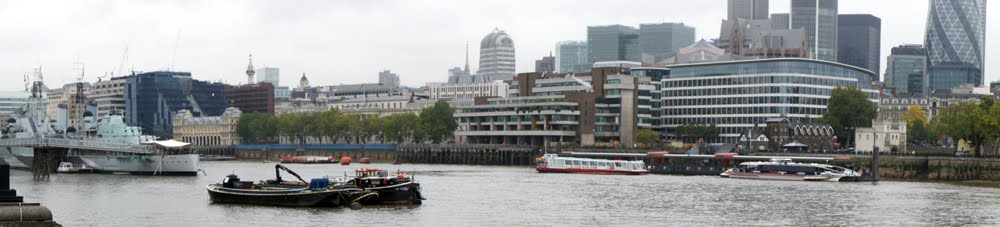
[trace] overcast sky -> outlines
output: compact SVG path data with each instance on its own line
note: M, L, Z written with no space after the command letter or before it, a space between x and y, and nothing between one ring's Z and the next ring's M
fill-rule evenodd
M93 82L100 76L114 72L123 64L124 71L150 71L170 69L191 72L196 79L245 84L246 55L253 53L255 67L269 66L281 68L281 85L295 84L304 72L313 85L331 85L377 81L377 72L387 69L399 74L404 85L418 86L430 81L447 81L447 69L464 65L465 45L469 42L471 66L478 69L478 42L495 27L506 30L515 43L518 72L534 71L534 60L549 54L558 40L586 40L586 26L616 24L636 26L641 23L680 22L696 27L698 40L718 37L720 23L726 12L726 0L614 1L482 1L410 0L388 1L47 1L40 0L0 1L0 73L10 80L0 84L0 90L23 90L22 76L38 65L42 65L46 84L52 87L75 81L79 74L77 59L85 65L85 80ZM839 13L867 13L882 18L882 69L891 47L901 44L922 43L928 4L926 0L840 0ZM998 29L997 4L988 4L986 55L987 81L997 80L998 76L990 73L1000 58L991 55L1000 51L1000 43L991 41ZM770 13L788 12L789 0L771 0Z

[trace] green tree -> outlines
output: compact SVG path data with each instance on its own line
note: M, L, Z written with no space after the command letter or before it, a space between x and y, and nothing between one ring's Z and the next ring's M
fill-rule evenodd
M454 111L447 102L439 101L432 106L422 110L419 116L419 126L421 137L427 136L425 137L434 143L439 143L448 139L452 136L455 129L457 129L457 123L453 117Z
M642 129L635 133L635 140L640 143L644 147L655 147L660 145L661 141L660 134L652 130L648 129Z
M870 127L872 119L874 119L877 113L876 105L870 101L865 93L856 87L839 87L832 90L831 96L828 101L827 111L822 118L823 122L832 126L837 137L840 143L846 145L850 145L854 142L854 138L855 129L861 127Z
M677 130L677 134L681 137L683 141L688 142L697 142L698 139L707 139L717 138L720 132L719 128L715 124L707 125L700 123L694 123L690 122L683 125L679 126Z
M927 127L924 122L918 120L908 125L907 132L907 138L910 143L921 143L930 142L934 139L930 131Z
M936 124L944 134L958 140L963 140L974 147L974 155L978 156L982 156L982 145L994 137L998 132L993 122L996 117L991 114L993 108L996 104L991 97L983 97L979 104L968 102L963 102L949 106L944 110L935 118Z

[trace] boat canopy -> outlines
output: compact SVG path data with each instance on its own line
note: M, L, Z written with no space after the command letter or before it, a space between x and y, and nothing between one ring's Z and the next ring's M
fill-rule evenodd
M789 143L782 146L784 147L808 147L808 145L795 141L796 142Z
M168 148L181 148L186 147L190 145L190 143L183 142L170 139L171 140L155 141L151 142L151 143L161 147Z

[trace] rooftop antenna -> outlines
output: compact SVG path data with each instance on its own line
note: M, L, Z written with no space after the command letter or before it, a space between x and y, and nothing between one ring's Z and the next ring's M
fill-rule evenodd
M122 75L122 71L125 67L125 62L127 61L128 57L128 46L126 43L124 50L122 54L122 57L118 66L117 71L112 73L112 76L119 75L119 76Z
M175 45L173 51L172 59L171 60L169 68L168 66L168 71L172 70L174 67L176 56L177 50L179 45L179 41L181 37L181 30L182 29L178 28L177 35L175 41Z

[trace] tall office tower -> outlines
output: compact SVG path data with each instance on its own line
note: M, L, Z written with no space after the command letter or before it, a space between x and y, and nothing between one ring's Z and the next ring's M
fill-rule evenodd
M674 56L679 49L690 45L695 42L695 27L687 26L682 23L658 23L656 24L640 24L639 31L639 50L641 54L640 58L642 62L655 63L667 58Z
M280 82L280 72L279 68L269 67L264 67L256 70L258 83L270 83L276 87L278 87Z
M986 30L986 0L931 0L926 28L924 45L927 51L931 90L952 88L962 84L970 83L976 86L982 86L984 82L983 78L985 50L984 50Z
M775 14L771 14L771 25L773 29L790 29L790 15L787 13L777 13Z
M930 91L928 90L929 84L927 69L927 57L925 49L920 45L902 45L891 48L891 54L887 58L887 68L884 77L885 84L896 88L898 93L903 93L918 94L922 96L928 95Z
M591 67L589 62L588 53L588 44L584 41L561 41L556 44L555 55L556 59L555 60L556 68L557 72L563 73L576 72L585 72L590 71Z
M838 0L791 0L790 23L790 28L794 29L799 28L804 28L807 34L808 55L812 58L829 61L837 61L838 41Z
M477 74L482 76L490 80L511 80L515 73L515 50L513 40L503 31L496 28L481 40L480 54L480 64Z
M731 21L740 18L755 20L761 20L768 19L768 0L728 0L727 9L727 20Z
M607 61L639 61L641 56L639 50L639 32L635 27L620 25L609 25L607 26L588 26L587 31L588 56L589 60L588 64L593 64L594 62Z
M400 85L400 80L398 75L394 73L393 73L389 70L383 70L385 71L379 73L379 80L378 78L379 84L380 84L392 87L397 87L397 89Z
M550 54L550 56L543 57L543 58L535 61L535 71L533 72L552 74L555 70L555 57Z
M880 73L880 45L881 21L879 18L869 14L846 14L844 15L839 15L838 36L838 62L863 68L876 73Z

